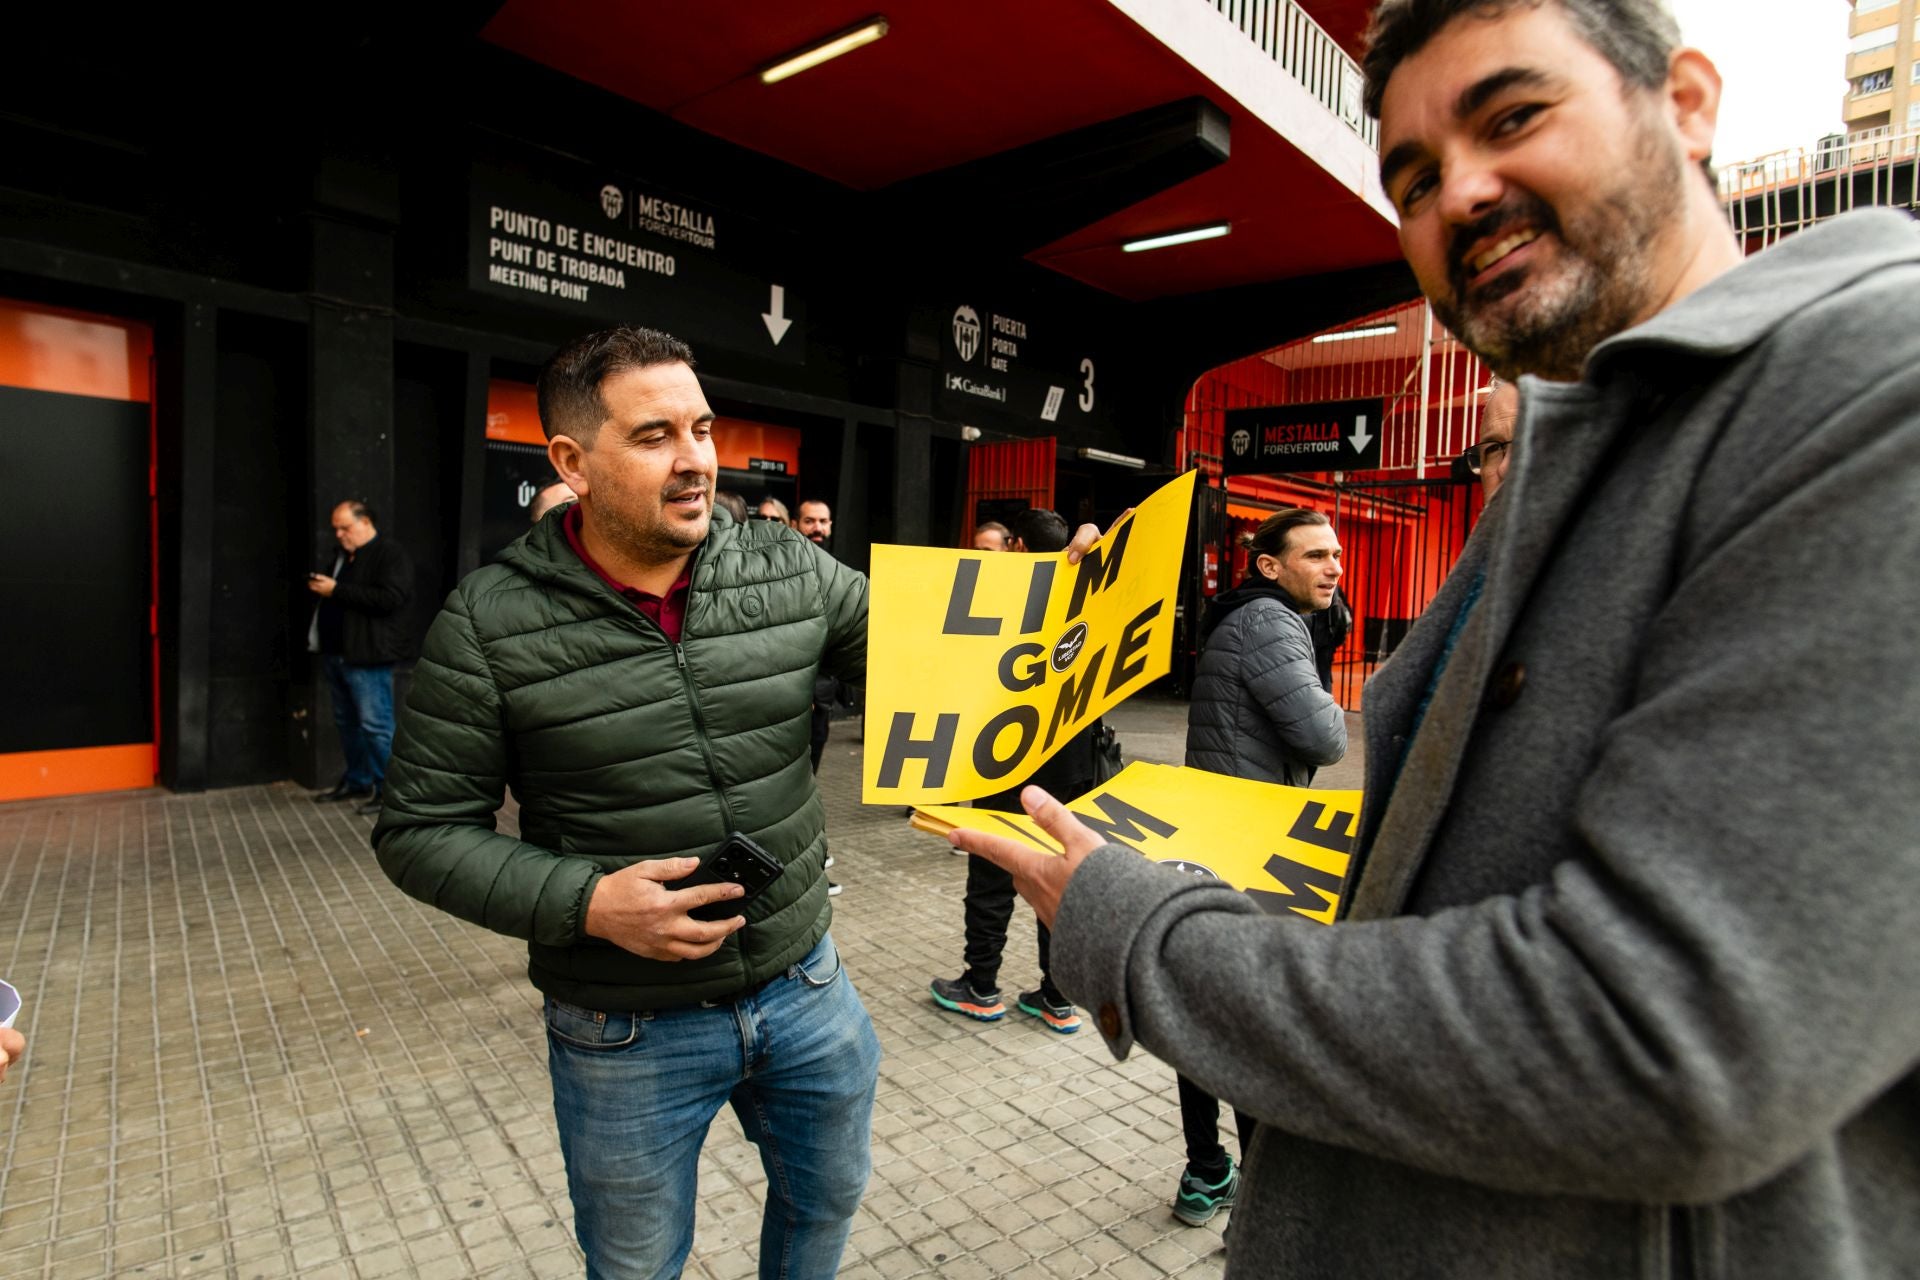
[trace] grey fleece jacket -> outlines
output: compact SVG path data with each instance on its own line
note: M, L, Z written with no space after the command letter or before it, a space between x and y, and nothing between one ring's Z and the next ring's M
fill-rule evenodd
M1320 684L1311 634L1300 613L1275 598L1253 598L1229 613L1208 637L1198 663L1189 706L1185 764L1213 772L1296 786L1309 786L1317 767L1338 762L1347 752L1345 714Z
M1344 921L1332 927L1262 915L1249 900L1110 847L1089 858L1071 882L1053 931L1053 972L1121 1055L1138 1039L1211 1092L1260 1119L1229 1248L1229 1276L1656 1277L1821 1280L1920 1273L1920 752L1920 232L1900 214L1871 210L1792 237L1594 351L1580 385L1526 384L1513 469L1440 596L1366 692L1369 783ZM1414 713L1463 598L1485 580L1405 762Z

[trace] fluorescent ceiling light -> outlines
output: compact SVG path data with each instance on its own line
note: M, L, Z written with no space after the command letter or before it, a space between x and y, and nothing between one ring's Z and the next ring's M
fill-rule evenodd
M1231 223L1219 223L1144 239L1127 242L1122 245L1123 252L1132 253L1226 236L1231 230Z
M1144 459L1091 447L1082 447L1076 450L1078 457L1087 460L1098 461L1136 470L1144 469L1145 463Z
M889 32L889 24L885 18L877 16L860 25L842 32L800 51L761 71L760 78L763 84L773 84L878 40Z
M1352 340L1370 337L1390 335L1397 333L1397 326L1393 324L1386 324L1321 334L1314 336L1310 341L1316 344Z

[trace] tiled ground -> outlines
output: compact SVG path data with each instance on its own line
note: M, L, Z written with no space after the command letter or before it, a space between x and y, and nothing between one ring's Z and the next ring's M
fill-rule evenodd
M487 1277L580 1275L550 1103L537 1001L524 979L522 946L421 907L388 886L365 843L370 822L286 785L183 796L154 793L0 806L0 974L23 988L29 1053L0 1089L0 1276ZM1219 1230L1182 1228L1165 1208L1182 1159L1171 1070L1143 1053L1114 1064L1092 1031L1063 1039L1025 1018L984 1026L935 1011L924 993L928 976L959 971L962 862L891 810L857 805L857 722L838 725L822 774L841 883L834 935L873 1015L886 1051L874 1124L875 1172L844 1262L843 1276L1218 1276ZM693 1275L752 1276L763 1173L730 1114L722 1113L703 1158ZM1177 762L1181 706L1137 702L1116 717L1132 756ZM1033 978L1031 914L1018 912L1004 979L1010 989ZM1325 783L1357 786L1351 763Z

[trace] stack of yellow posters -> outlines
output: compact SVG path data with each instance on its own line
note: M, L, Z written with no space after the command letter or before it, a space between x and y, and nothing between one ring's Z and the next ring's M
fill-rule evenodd
M1184 768L1136 762L1105 784L1065 805L1105 840L1130 846L1149 858L1191 874L1216 879L1248 894L1269 912L1291 912L1328 925L1336 919L1358 819L1361 792L1287 787ZM934 806L915 809L913 826L941 836L957 828L1008 836L1047 853L1060 854L1059 846L1029 816L956 806Z

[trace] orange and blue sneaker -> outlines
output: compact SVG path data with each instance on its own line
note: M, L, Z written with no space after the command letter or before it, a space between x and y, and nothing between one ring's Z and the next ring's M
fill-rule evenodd
M1016 1005L1019 1010L1039 1019L1050 1029L1060 1034L1073 1034L1081 1028L1082 1021L1075 1008L1069 1003L1048 999L1044 989L1021 993L1017 999Z
M943 1009L982 1021L994 1021L1004 1017L1006 1007L998 991L982 992L976 991L962 978L953 979L935 978L929 986L934 1002Z

